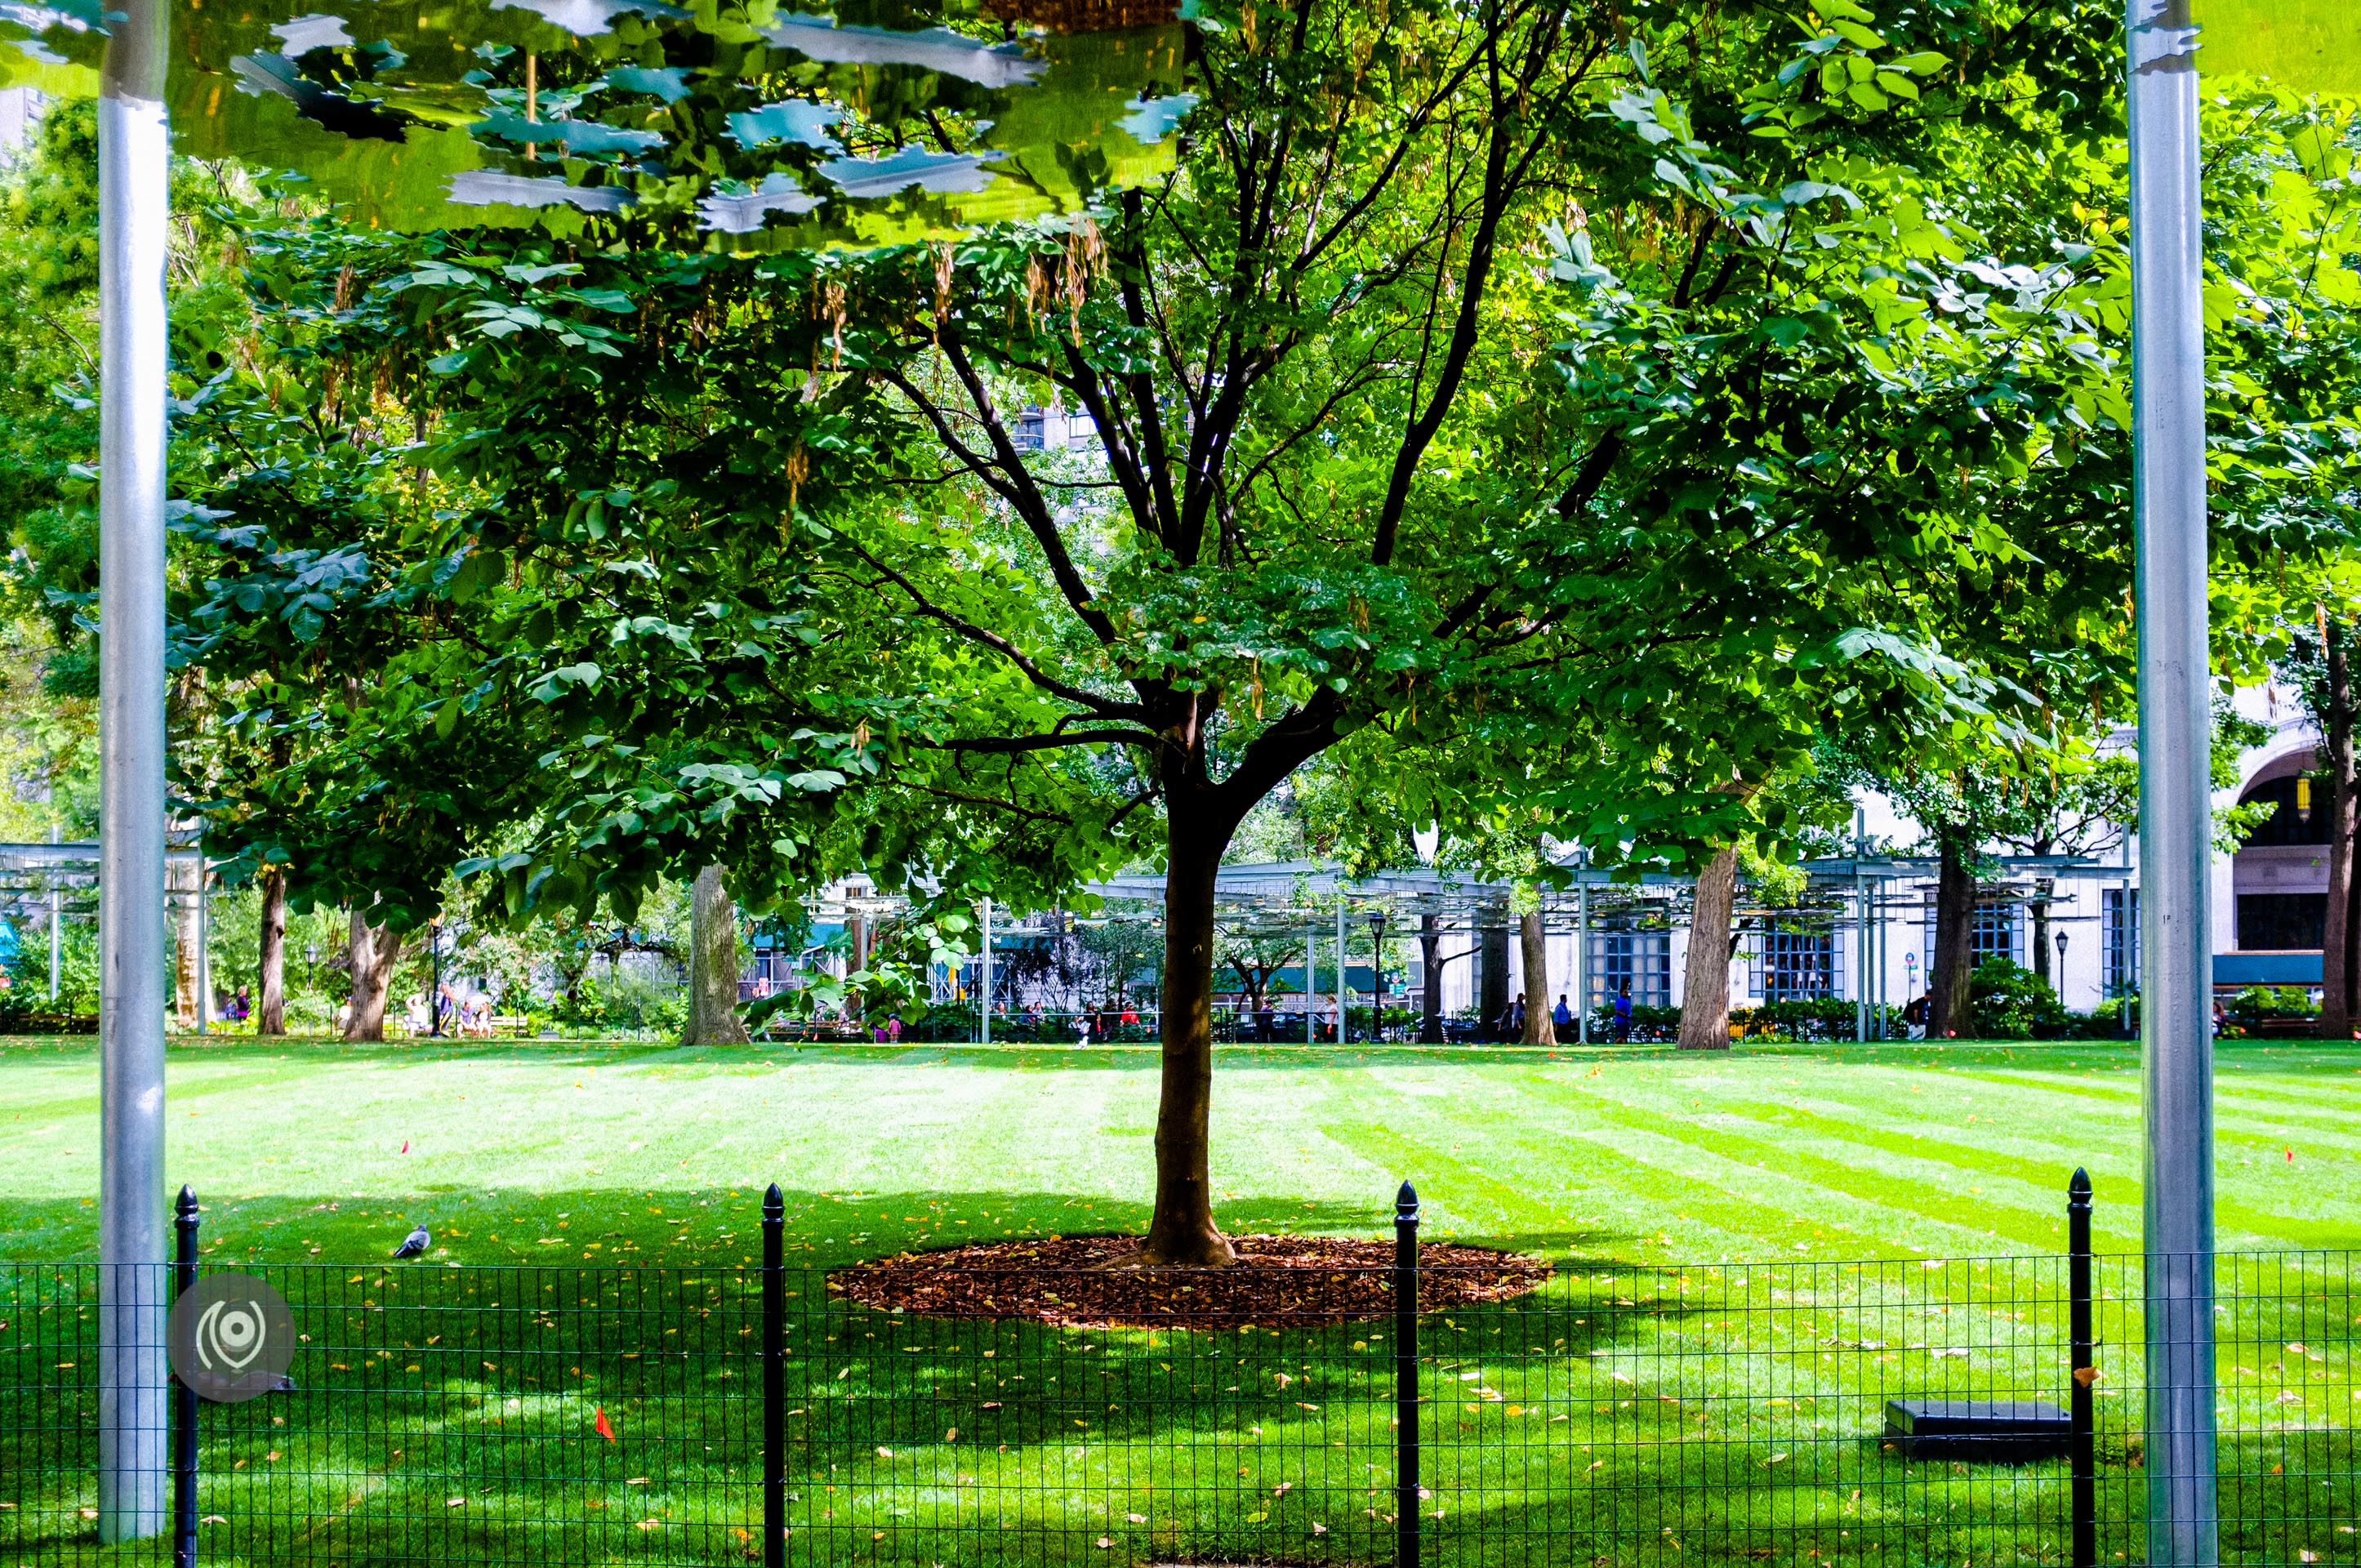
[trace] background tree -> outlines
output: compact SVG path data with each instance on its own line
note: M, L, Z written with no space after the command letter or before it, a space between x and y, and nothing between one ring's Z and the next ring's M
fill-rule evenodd
M1264 1009L1270 988L1288 963L1303 958L1303 947L1300 938L1242 928L1224 922L1216 939L1220 964L1235 977L1237 990L1243 997L1240 1018L1251 1020Z
M2361 781L2356 781L2356 696L2352 665L2356 619L2348 569L2313 580L2323 596L2315 602L2312 626L2289 634L2277 669L2290 684L2323 736L2319 762L2327 789L2314 808L2327 813L2328 876L2324 900L2323 995L2319 1027L2322 1038L2350 1039L2361 1010L2361 911L2355 871L2356 819L2361 819ZM2332 597L2337 601L2334 616L2327 607Z
M726 887L721 866L707 866L698 872L694 884L692 927L689 942L687 1023L682 1043L690 1046L736 1045L748 1043L750 1035L738 1012L740 977L741 972L738 910Z

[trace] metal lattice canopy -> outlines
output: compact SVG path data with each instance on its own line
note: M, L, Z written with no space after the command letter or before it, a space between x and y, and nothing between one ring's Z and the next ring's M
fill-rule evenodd
M1290 861L1226 865L1216 878L1216 908L1223 922L1290 934L1332 919L1340 902L1355 918L1382 911L1389 927L1404 931L1429 914L1455 923L1505 910L1515 884L1437 868L1396 869L1355 876L1332 861ZM1549 931L1573 931L1586 899L1588 923L1661 925L1686 920L1694 886L1693 876L1647 869L1615 871L1585 865L1569 857L1557 867L1562 884L1537 888L1537 906ZM1898 884L1932 883L1940 867L1933 858L1864 856L1805 861L1806 892L1794 905L1742 905L1741 916L1796 916L1825 921L1845 916L1849 902L1862 884L1889 901ZM2036 883L2088 881L2118 883L2130 874L2125 868L2076 856L2003 856L1987 861L2000 874L1981 886L1983 900L2063 902L2070 894L2038 892ZM1152 917L1161 907L1164 881L1155 872L1138 872L1115 877L1088 890L1115 915Z

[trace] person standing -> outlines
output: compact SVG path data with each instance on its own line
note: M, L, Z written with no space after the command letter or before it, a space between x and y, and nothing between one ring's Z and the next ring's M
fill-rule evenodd
M1633 1007L1630 992L1629 981L1625 981L1620 986L1614 1005L1614 1025L1616 1039L1619 1044L1629 1042L1632 1027Z
M1565 994L1561 992L1553 1010L1553 1021L1563 1043L1565 1036L1564 1033L1575 1024L1575 1018Z

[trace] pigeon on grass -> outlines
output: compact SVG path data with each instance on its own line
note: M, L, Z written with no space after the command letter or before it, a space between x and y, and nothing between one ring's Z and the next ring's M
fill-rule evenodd
M432 1236L427 1227L422 1223L412 1231L390 1255L397 1260L416 1257L425 1253L432 1245Z

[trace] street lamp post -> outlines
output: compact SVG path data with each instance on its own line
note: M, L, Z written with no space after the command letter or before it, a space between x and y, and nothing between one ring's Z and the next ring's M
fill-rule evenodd
M2059 992L2062 995L2065 981L2065 962L2069 941L2069 932L2061 927L2054 934L2054 940L2057 951L2058 963L2057 971L2057 985Z
M1382 1038L1383 959L1383 935L1386 919L1383 910L1375 910L1367 916L1373 940L1372 1025L1370 1037L1373 1042Z

